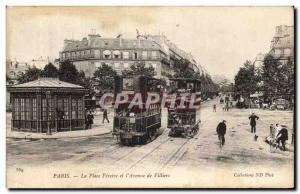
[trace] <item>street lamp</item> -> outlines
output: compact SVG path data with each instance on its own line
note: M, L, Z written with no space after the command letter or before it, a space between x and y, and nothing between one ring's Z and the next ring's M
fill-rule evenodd
M50 117L49 119L50 113L50 107L51 93L50 91L46 91L46 100L47 104L46 102L47 106L47 135L52 135L50 125Z

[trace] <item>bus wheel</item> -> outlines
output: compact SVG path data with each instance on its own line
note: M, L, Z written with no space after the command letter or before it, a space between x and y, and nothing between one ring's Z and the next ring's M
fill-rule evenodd
M152 141L156 138L156 134L155 130L151 132L150 133L150 140Z
M134 146L135 143L134 138L130 138L132 139L128 139L128 145L130 146Z
M123 145L127 144L126 143L126 140L124 138L120 137L120 139L119 143Z
M142 144L142 137L138 136L137 135L134 139L134 143L140 145Z
M141 138L141 145L142 145L146 144L148 139L147 136L148 135L143 135Z
M172 130L170 130L168 136L173 137L174 135L174 131Z

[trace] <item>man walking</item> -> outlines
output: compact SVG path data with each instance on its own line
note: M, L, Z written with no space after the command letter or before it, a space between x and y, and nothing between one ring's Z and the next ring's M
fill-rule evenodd
M216 112L216 104L214 104L213 107L213 112Z
M226 110L228 113L229 109L229 101L227 101L226 104Z
M286 126L283 126L282 128L278 133L276 137L278 145L281 144L282 148L283 152L284 151L286 150L285 145L286 140L288 140L288 132L286 128Z
M108 116L107 109L104 109L103 112L103 124L105 120L109 123Z
M251 129L251 133L256 133L256 120L260 119L258 118L260 117L256 116L253 112L251 116L249 116L249 117Z
M224 120L218 124L216 131L218 135L218 139L220 140L220 146L223 146L225 143L226 125L226 121Z

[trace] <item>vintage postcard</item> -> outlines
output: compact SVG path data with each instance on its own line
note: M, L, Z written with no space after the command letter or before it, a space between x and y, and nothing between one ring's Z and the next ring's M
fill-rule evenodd
M6 11L6 174L7 188L218 188L268 188L291 189L295 187L295 119L294 6L236 7L176 7L158 6L154 7L98 6L7 6Z

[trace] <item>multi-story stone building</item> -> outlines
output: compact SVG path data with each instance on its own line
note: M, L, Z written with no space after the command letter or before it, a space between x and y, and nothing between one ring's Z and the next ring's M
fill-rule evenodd
M282 61L287 61L288 58L294 58L294 26L280 25L281 26L276 26L275 30L275 34L271 42L270 50L270 54L271 54L276 58L281 60Z
M30 64L26 62L17 61L16 59L14 60L10 60L9 58L6 62L6 73L9 78L14 82L17 80L18 75L22 74L20 73L25 73L25 72L30 66Z
M87 39L86 37L81 40L65 40L63 49L60 53L60 61L71 60L78 70L84 71L87 76L93 76L94 71L103 64L107 64L121 74L122 70L128 68L137 61L144 61L146 66L151 66L155 69L157 78L166 78L174 74L174 61L177 59L185 59L190 61L190 70L195 71L200 71L195 60L192 55L185 52L172 43L163 35L147 35L139 36L135 39L123 39L121 35L116 38L103 38L97 34L90 34Z
M281 62L281 64L287 64L287 63L289 59L293 61L294 61L294 26L281 25L275 27L275 34L272 39L271 41L270 50L269 52L265 54L259 53L256 57L253 63L254 66L257 74L258 72L262 73L263 72L263 68L264 60L267 55L271 55L277 60ZM271 98L275 98L273 97L276 96L276 98L283 98L288 99L293 104L294 94L292 87L289 92L277 94L277 89L274 90L274 95L273 93ZM294 75L294 65L290 66L288 66L289 68L288 75L288 79L293 79ZM252 95L258 97L263 96L264 92L265 91L257 91L256 93ZM259 86L263 86L263 81L259 82Z
M267 54L259 53L256 57L253 63L256 69L261 69L266 55L270 54L281 62L284 63L290 58L292 61L294 58L294 26L281 25L275 27L275 34L272 39L271 41L270 50Z

